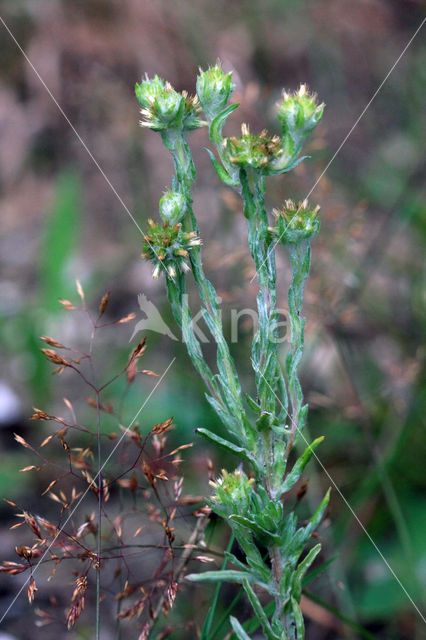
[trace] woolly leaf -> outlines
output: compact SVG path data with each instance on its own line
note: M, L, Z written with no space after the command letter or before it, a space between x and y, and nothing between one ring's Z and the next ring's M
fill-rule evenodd
M255 580L250 574L235 570L218 570L216 571L209 571L198 574L190 574L186 576L186 580L193 582L231 582L241 584L245 578L250 581Z
M301 594L302 586L302 580L306 572L314 561L321 549L321 544L317 544L316 546L312 548L303 560L298 566L293 576L293 592L295 596L299 599Z
M270 429L273 417L271 413L263 411L260 416L258 420L256 422L257 430L262 431L266 429Z
M238 639L239 640L251 640L250 638L236 618L231 616L230 621L232 628Z
M222 141L222 130L228 116L235 111L239 104L240 103L235 103L230 105L223 110L215 117L211 123L209 131L211 140L216 144L220 144Z
M260 602L258 598L249 583L245 578L243 584L244 589L246 592L250 602L266 636L267 640L280 640L279 636L278 636L273 632L268 619Z
M316 439L307 447L302 455L298 459L291 470L288 474L285 480L280 489L279 495L285 493L291 489L299 479L301 476L314 451L318 445L322 443L325 437L323 436Z
M223 409L222 405L212 396L205 394L206 399L215 411L221 421L227 428L232 434L239 438L241 437L241 433L239 431L237 422L234 417L225 411Z
M236 445L212 432L206 429L202 428L197 428L196 432L204 438L212 442L223 449L235 455L247 458L247 453L245 449Z
M303 577L302 583L303 589L319 575L325 571L331 563L332 563L336 560L338 556L335 556L330 559L322 564L307 575Z
M311 157L307 155L299 158L291 164L282 169L275 170L271 169L265 171L265 175L269 175L270 176L275 175L279 175L290 171L296 167L304 160L309 158Z
M253 400L249 394L245 393L244 392L244 396L246 401L248 405L255 413L260 414L261 410L261 407Z
M281 537L277 534L269 531L261 526L252 519L236 514L232 514L229 519L252 531L256 536L260 540L264 541L266 540L270 543L281 544Z
M297 633L296 640L304 640L305 636L305 630L303 616L300 607L298 603L294 597L291 597L291 601L293 612L296 628Z
M331 489L329 488L325 496L317 509L310 520L308 524L305 528L305 535L308 535L308 538L315 531L322 519L328 505L330 496Z
M212 152L208 148L204 148L208 153L211 160L213 166L219 178L223 182L228 186L238 186L238 181L234 180L226 170L217 160Z

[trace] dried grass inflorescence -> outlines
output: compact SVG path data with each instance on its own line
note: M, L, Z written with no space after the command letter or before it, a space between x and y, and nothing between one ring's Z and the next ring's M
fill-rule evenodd
M45 335L42 340L50 347L41 349L46 358L63 370L72 370L91 391L84 404L96 413L99 429L80 423L75 415L84 409L75 410L70 401L63 399L70 417L55 416L35 407L31 420L51 423L53 429L46 435L47 426L39 425L42 432L34 438L39 444L30 443L20 435L15 434L15 440L37 458L37 463L23 467L22 472L39 472L45 485L42 495L56 505L56 516L43 517L11 501L7 501L17 512L18 521L11 529L26 528L27 532L18 536L22 539L32 537L31 541L17 545L14 551L19 561L7 560L0 565L0 572L13 576L28 573L27 594L30 604L36 599L39 565L51 566L49 581L60 571L73 586L68 602L60 589L51 600L53 606L48 610L36 608L39 627L63 621L70 630L82 614L86 604L110 599L110 611L116 611L117 620L132 620L141 637L151 628L161 613L167 613L172 606L179 586L180 575L202 536L200 518L195 519L192 535L182 525L182 516L190 519L195 502L183 494L183 477L180 470L181 454L190 444L169 449L167 439L174 426L172 417L148 429L137 424L123 425L123 418L107 398L110 383L123 378L124 395L139 375L157 376L153 371L141 368L139 363L146 352L146 342L143 338L132 350L127 362L119 373L101 385L91 373L94 369L93 339L87 352L78 352ZM101 320L107 309L109 293L102 298L96 319L87 309L82 288L78 285L83 307L67 302L64 309L87 315L94 336L102 327L127 323L134 314L113 322ZM116 421L116 431L102 429L103 417ZM54 349L66 350L69 359L61 358ZM99 598L95 593L99 583ZM52 513L52 506L45 511Z

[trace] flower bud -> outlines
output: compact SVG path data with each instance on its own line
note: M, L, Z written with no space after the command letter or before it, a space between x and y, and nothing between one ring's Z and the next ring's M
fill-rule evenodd
M164 222L168 223L172 226L180 222L184 215L186 207L186 203L184 195L180 192L169 189L164 194L160 200L159 204L160 214Z
M182 118L184 107L184 97L173 89L172 89L170 85L166 84L166 90L158 95L154 101L154 108L158 118L163 124L168 125L172 123L176 125L180 124Z
M283 136L289 135L297 145L302 143L304 138L313 130L320 120L323 114L324 104L317 105L317 96L308 92L306 85L302 84L297 92L293 94L287 94L284 90L282 100L278 105L278 111L277 115L282 124L282 128Z
M234 90L235 86L232 80L231 73L225 73L222 68L219 62L215 66L203 71L200 68L200 73L197 78L196 87L198 97L201 105L208 119L212 120L223 110Z
M289 243L294 244L317 234L319 230L320 224L317 215L320 208L318 205L313 208L309 207L307 199L297 205L291 200L287 200L281 210L274 209L273 213L277 221L277 226L271 229L272 233L276 236L277 240L285 244Z
M149 79L147 74L144 79L140 84L136 83L135 88L135 93L138 100L143 108L148 109L152 106L156 98L165 91L165 82L156 75L153 79Z

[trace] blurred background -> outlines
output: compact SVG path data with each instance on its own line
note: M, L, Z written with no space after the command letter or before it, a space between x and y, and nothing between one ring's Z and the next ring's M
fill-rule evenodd
M51 377L52 367L40 353L40 335L49 335L66 344L87 348L91 328L82 315L65 311L57 298L79 303L74 280L81 280L89 304L95 311L105 290L112 292L105 316L110 323L132 312L136 320L99 333L95 347L98 369L105 378L119 370L141 333L129 344L135 324L143 317L136 296L143 292L174 331L163 284L151 279L151 267L140 259L142 237L129 212L144 230L148 218L157 216L159 197L171 181L172 163L157 134L141 129L133 87L145 72L168 79L177 90L195 91L196 72L220 59L238 86L232 99L242 104L228 122L226 134L237 133L243 120L254 130L279 131L274 106L283 87L294 91L304 81L327 105L323 120L305 149L311 157L289 175L268 180L268 206L278 206L285 198L302 199L313 189L310 201L321 205L322 231L313 243L312 274L306 292L307 335L302 377L306 397L310 405L309 436L327 435L318 453L322 464L312 464L300 517L306 516L330 484L329 473L346 500L334 488L330 511L320 533L324 545L322 559L335 559L308 590L367 631L359 631L310 598L304 602L308 640L367 637L394 640L424 639L425 627L414 605L423 610L426 578L426 519L424 343L425 314L423 253L425 242L424 156L426 51L423 31L418 34L323 176L324 169L424 18L422 2L414 0L276 0L192 1L188 0L0 0L0 15L35 68L31 67L4 26L0 23L0 150L1 270L0 293L0 495L38 514L52 508L39 496L47 480L18 470L34 461L32 454L14 442L13 431L38 444L49 432L50 424L28 421L32 405L59 416L65 414L64 395L72 402L82 423L94 420L85 401L87 391L71 373ZM230 309L255 308L256 289L241 204L236 194L219 183L203 147L209 144L203 128L189 137L198 174L193 197L204 244L204 267L221 295L225 328L230 336ZM177 358L140 415L141 431L173 415L177 427L172 436L173 445L194 441L192 452L184 454L185 492L202 495L208 492L208 458L215 471L235 465L194 436L197 425L220 430L204 398L203 389L179 341L148 331L144 366L160 374ZM24 593L0 626L14 638L90 638L94 620L90 602L78 628L68 633L60 625L38 630ZM170 620L176 627L173 638L195 637L195 630L184 630L184 620L202 624L212 591L207 586L179 596ZM238 340L232 347L246 388L252 384L248 354L253 327L242 320ZM157 381L146 376L133 384L126 397L123 424L128 424ZM17 532L11 530L14 509L1 502L1 559L14 559ZM24 576L0 576L0 616L24 580ZM58 583L39 583L38 603L70 590L71 577L58 578ZM280 307L284 309L289 270L283 252L279 251ZM226 545L228 531L217 527L210 543L220 550ZM224 610L236 592L229 586L222 591L219 610ZM399 579L390 570L357 521L361 522ZM113 386L109 399L114 404L123 389ZM237 615L246 618L250 610L240 603Z

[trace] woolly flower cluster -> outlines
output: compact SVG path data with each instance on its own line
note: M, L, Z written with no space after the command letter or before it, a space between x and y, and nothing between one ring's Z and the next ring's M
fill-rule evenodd
M281 139L277 136L269 137L267 131L263 130L259 135L255 135L251 134L247 125L244 122L241 127L241 137L237 138L236 137L226 138L223 144L228 154L228 158L231 163L240 167L250 167L267 172L268 168L276 166L281 163L283 155L285 154Z
M199 117L200 108L197 96L191 97L185 92L179 93L167 82L156 75L152 80L147 76L140 84L136 83L135 92L138 100L142 107L141 112L143 118L140 122L141 126L150 128L157 132L169 129L193 130L206 125Z
M302 84L297 92L291 93L283 92L281 101L278 105L278 111L277 115L282 125L282 130L283 136L288 135L295 140L302 142L306 136L310 134L320 121L325 107L324 103L317 105L317 97L315 93L309 93L305 84Z
M289 243L293 244L318 234L320 223L317 215L320 208L318 205L314 207L310 207L307 200L305 200L297 205L291 200L286 200L282 208L272 210L278 224L269 230L276 236L277 240L285 244Z
M182 229L182 223L172 225L168 222L161 224L148 220L149 229L148 233L144 236L144 243L142 257L147 260L149 260L154 263L153 277L157 279L163 268L169 278L174 279L180 271L182 273L189 270L187 259L191 250L201 244L201 240L194 231L186 232Z
M241 128L241 134L239 138L233 137L223 139L223 146L229 162L241 168L250 168L263 175L274 175L286 172L295 167L303 158L298 157L305 139L312 131L321 119L325 104L317 105L316 95L308 92L305 85L301 85L300 89L294 94L283 93L282 101L278 105L278 118L281 123L281 136L274 135L270 137L264 129L259 135L251 134L247 125L243 124Z
M231 508L231 511L243 512L248 504L254 483L254 479L248 477L243 471L236 469L232 474L223 469L222 474L215 482L211 481L210 484L214 489L215 493L212 497L212 501L222 506Z

